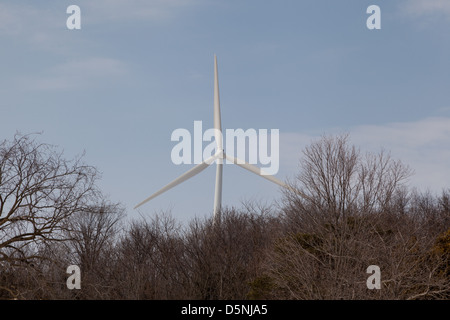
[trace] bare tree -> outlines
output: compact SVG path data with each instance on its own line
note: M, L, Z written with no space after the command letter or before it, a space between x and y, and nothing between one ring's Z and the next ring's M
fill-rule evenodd
M15 261L25 261L35 257L32 251L24 250L31 246L36 246L45 241L61 240L63 236L62 230L66 228L65 220L75 213L83 211L89 201L95 196L97 191L94 184L97 177L97 171L92 167L83 164L80 158L69 160L64 159L61 152L56 152L52 146L36 142L33 136L16 134L13 141L5 141L0 144L0 261L7 261L11 263Z
M430 269L426 275L422 264L430 251L437 233L427 228L436 206L423 200L422 206L412 203L403 183L411 175L411 170L399 161L394 160L385 152L361 155L357 148L348 144L348 135L334 137L324 136L306 148L295 187L309 197L303 197L292 191L287 191L281 217L284 222L284 232L268 255L267 264L269 278L275 289L272 293L278 298L303 299L407 298L417 293L419 283L429 287L429 279L433 279L435 265L428 265ZM383 269L384 291L368 291L365 284L365 268L373 264L379 265Z
M69 260L65 265L74 264L78 265L83 273L84 290L77 297L87 299L94 299L109 298L112 287L112 283L111 275L115 267L115 246L121 231L121 227L120 222L124 215L124 209L118 204L113 204L105 200L98 199L98 204L92 204L84 211L73 214L68 220L67 241L64 242L64 249L67 253L66 255Z
M116 248L117 255L115 277L117 296L126 299L179 299L186 298L185 292L188 271L184 264L184 244L178 223L167 213L156 215L150 219L146 218L132 221L130 226L121 239Z
M187 264L190 274L191 297L195 299L247 299L251 294L251 282L260 275L261 267L263 263L263 252L271 243L273 231L276 227L272 217L264 210L254 213L253 208L247 207L249 211L245 212L234 209L223 209L220 223L214 223L212 219L202 221L197 219L191 222L186 239L186 248Z
M343 220L348 216L360 213L369 213L389 205L395 193L400 190L402 185L412 173L411 169L400 161L392 159L390 155L383 150L377 154L367 153L363 155L356 147L349 144L347 134L337 136L325 136L307 146L303 152L303 157L300 161L300 172L297 176L297 182L294 187L301 191L309 197L304 198L287 188L287 197L290 203L296 208L306 208L305 213L311 213L311 218L321 223L325 220L330 223L337 223Z
M110 204L106 200L96 205L89 206L89 211L79 212L75 214L70 218L68 223L70 227L67 236L70 240L68 244L69 248L73 246L73 251L76 255L74 260L83 270L89 270L97 265L97 261L102 255L103 251L113 246L118 234L121 232L119 223L123 217L123 209L117 204Z
M50 243L67 239L68 219L73 215L87 210L97 198L99 192L95 185L98 175L97 170L93 167L85 165L80 156L68 161L63 157L63 153L53 146L38 142L35 135L24 135L16 134L10 142L6 140L0 143L0 264L2 269L15 268L13 272L18 272L20 268L28 268L28 273L36 264L35 259L48 259L45 248ZM12 290L6 282L0 285L6 290Z

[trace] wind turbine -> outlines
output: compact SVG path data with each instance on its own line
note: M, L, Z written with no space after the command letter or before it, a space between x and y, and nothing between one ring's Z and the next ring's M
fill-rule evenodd
M217 56L214 54L214 127L216 147L216 153L171 182L155 193L135 206L134 210L152 199L196 175L204 170L216 160L216 176L214 202L214 221L220 221L220 216L222 197L222 184L223 160L225 159L245 169L266 179L283 187L291 189L288 185L273 176L264 173L261 169L242 160L228 155L224 152L223 147L221 123L221 119L219 95L218 70L217 62Z

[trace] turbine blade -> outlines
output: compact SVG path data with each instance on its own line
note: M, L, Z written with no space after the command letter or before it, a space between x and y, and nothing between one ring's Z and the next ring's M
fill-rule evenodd
M218 56L214 55L214 120L215 138L218 150L222 150L223 149L221 122L220 103L219 94L218 71L217 61L217 57Z
M311 201L313 200L308 196L299 190L295 188L292 187L271 175L265 174L264 171L257 167L239 159L228 155L224 153L225 158L230 161L237 165L262 177L287 189L288 189L298 194L302 197Z
M214 155L209 158L201 163L192 168L191 169L180 176L149 197L134 207L134 209L135 209L141 206L152 199L174 187L183 182L203 171L205 169L217 158L217 155Z
M258 167L257 167L246 162L231 156L225 154L226 159L241 167L262 177L283 187L288 188L288 185L273 176L263 173L265 172Z

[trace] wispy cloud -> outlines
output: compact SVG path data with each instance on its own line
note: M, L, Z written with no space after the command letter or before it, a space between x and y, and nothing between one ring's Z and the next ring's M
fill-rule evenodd
M420 189L429 189L435 191L450 187L450 118L444 117L433 117L414 122L402 123L393 123L385 125L373 126L361 126L356 128L351 132L353 137L352 139L357 145L374 150L376 148L384 147L392 152L392 155L409 165L415 170L415 175L411 178L411 182Z
M181 10L197 4L201 1L199 0L104 0L88 1L79 1L79 5L88 12L91 19L90 23L102 23L106 20L113 21L118 21L142 19L146 19L154 21L162 21L174 18Z
M0 35L7 35L14 36L19 35L24 36L28 35L32 36L37 32L47 32L51 29L61 29L61 27L65 27L66 15L65 8L60 8L53 6L49 6L38 4L33 5L16 1L0 3Z
M399 122L382 125L363 125L352 128L347 131L350 135L351 142L360 148L362 152L366 151L377 152L383 149L390 151L392 156L410 166L416 172L410 181L411 185L423 190L428 189L437 193L444 188L450 188L450 117L432 117L413 122ZM295 133L280 133L280 142L281 166L290 171L298 172L298 162L301 156L301 150L313 140L319 138L318 136ZM326 133L339 133L338 130Z
M43 74L36 76L22 76L18 78L20 85L28 89L41 90L56 90L86 87L95 87L102 84L104 80L112 80L120 78L128 72L125 64L119 60L108 58L101 58L95 57L82 60L76 60L54 66Z
M0 36L19 39L24 42L42 49L49 48L56 52L61 45L61 32L69 32L66 28L66 21L69 16L66 12L67 6L56 0L43 3L30 4L17 1L12 2L0 3ZM90 25L96 25L112 23L121 23L128 21L165 22L172 21L186 9L202 2L202 0L87 0L80 0L75 2L81 9L82 30ZM87 39L82 40L71 37L69 41L87 41Z
M70 54L83 40L74 37L65 39L64 35L68 35L70 31L66 27L66 20L68 16L64 6L52 6L50 1L43 4L38 4L32 5L16 1L12 2L0 3L0 36L4 45L11 41L19 43L30 51L35 52L39 51L54 54ZM65 46L61 45L63 42Z
M406 0L402 2L401 8L403 12L403 10L408 14L414 16L428 16L432 15L435 16L437 15L444 16L450 19L450 0Z
M147 19L157 21L161 21L176 17L183 10L189 7L203 3L203 0L94 0L80 0L75 2L81 9L83 23L103 23L107 20L113 20L120 21L134 19ZM14 35L26 33L32 34L37 29L44 29L50 26L61 26L65 27L65 23L67 15L65 5L46 5L52 3L48 1L44 7L41 3L33 5L13 1L15 2L0 3L0 35ZM53 0L55 4L60 1Z

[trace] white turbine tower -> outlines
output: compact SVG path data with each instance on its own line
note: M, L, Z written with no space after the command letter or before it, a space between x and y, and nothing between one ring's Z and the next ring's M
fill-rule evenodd
M214 122L216 149L216 153L212 156L194 167L156 192L152 195L134 207L135 209L161 194L201 172L216 160L216 179L215 186L214 209L214 221L220 221L220 217L222 194L222 182L223 160L225 159L243 168L283 187L291 189L288 185L273 176L266 174L259 168L244 161L228 155L224 152L223 147L221 124L218 76L217 58L215 54L214 59Z

